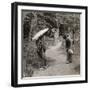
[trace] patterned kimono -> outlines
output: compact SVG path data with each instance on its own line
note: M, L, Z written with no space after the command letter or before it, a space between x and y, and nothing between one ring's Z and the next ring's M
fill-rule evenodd
M46 66L46 64L45 53L46 49L44 41L44 36L40 37L37 41L36 39L37 52L37 53L41 60L42 64L42 66Z

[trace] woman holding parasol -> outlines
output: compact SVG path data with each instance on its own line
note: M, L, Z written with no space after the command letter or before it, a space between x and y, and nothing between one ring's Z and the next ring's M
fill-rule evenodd
M46 29L41 30L37 33L36 34L32 39L33 40L37 41L36 42L37 49L37 53L39 57L40 58L42 63L41 67L45 68L47 66L46 62L47 62L45 57L45 53L46 49L44 41L45 34L48 32L49 28L44 28Z

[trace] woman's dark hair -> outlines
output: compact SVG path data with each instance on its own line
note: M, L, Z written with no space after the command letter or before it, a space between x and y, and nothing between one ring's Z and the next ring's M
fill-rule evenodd
M66 39L67 37L67 35L65 33L63 36L63 39Z

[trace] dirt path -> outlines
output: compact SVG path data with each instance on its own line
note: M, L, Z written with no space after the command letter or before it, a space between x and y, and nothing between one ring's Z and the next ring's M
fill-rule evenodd
M47 48L46 55L47 59L48 57L48 67L45 69L41 69L37 71L35 71L33 76L37 77L38 76L53 76L60 75L58 76L63 75L74 75L79 73L77 72L76 72L74 68L75 68L76 64L72 62L73 63L67 64L66 63L66 54L64 49L62 47L61 49L61 44L63 43L59 42L56 46L50 46L48 50Z

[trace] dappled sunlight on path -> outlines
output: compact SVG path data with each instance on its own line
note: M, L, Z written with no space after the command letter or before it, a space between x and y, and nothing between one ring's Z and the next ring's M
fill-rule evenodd
M33 76L35 77L40 76L53 76L68 75L75 75L79 73L77 72L76 72L74 68L75 68L75 67L74 63L66 64L66 54L65 50L60 46L62 46L62 42L60 42L55 46L50 46L46 51L46 56L48 60L47 63L48 61L48 67L46 69L42 69L35 71Z

